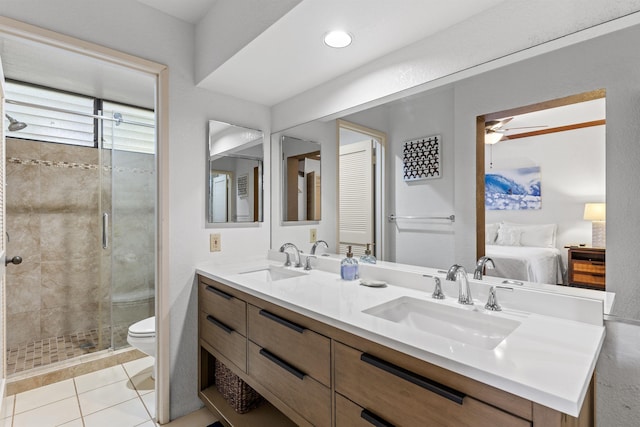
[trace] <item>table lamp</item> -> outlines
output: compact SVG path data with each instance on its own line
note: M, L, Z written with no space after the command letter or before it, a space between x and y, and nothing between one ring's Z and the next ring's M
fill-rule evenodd
M584 211L584 220L592 221L592 247L606 248L606 232L605 228L606 212L606 203L586 203Z

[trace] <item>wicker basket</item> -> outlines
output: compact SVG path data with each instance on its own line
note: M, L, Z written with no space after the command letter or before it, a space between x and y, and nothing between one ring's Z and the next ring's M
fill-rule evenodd
M222 363L216 359L215 362L215 386L227 402L236 412L241 414L246 413L257 407L263 402L264 398Z

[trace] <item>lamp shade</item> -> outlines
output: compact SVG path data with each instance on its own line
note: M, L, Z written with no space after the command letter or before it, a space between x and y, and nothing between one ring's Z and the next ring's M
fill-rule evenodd
M584 211L584 220L593 221L606 221L606 203L586 203Z

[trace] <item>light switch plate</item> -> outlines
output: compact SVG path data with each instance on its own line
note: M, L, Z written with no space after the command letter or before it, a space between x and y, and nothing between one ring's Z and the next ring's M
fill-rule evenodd
M210 234L210 252L217 252L221 251L221 235L218 233L213 233L215 234Z
M315 243L317 240L317 229L313 228L311 229L310 230L310 243Z

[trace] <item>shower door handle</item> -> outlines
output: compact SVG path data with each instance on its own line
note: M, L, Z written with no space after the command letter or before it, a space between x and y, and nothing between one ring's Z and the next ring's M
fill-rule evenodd
M103 213L102 224L102 245L103 249L107 249L109 246L108 230L109 224L109 214L107 213Z

